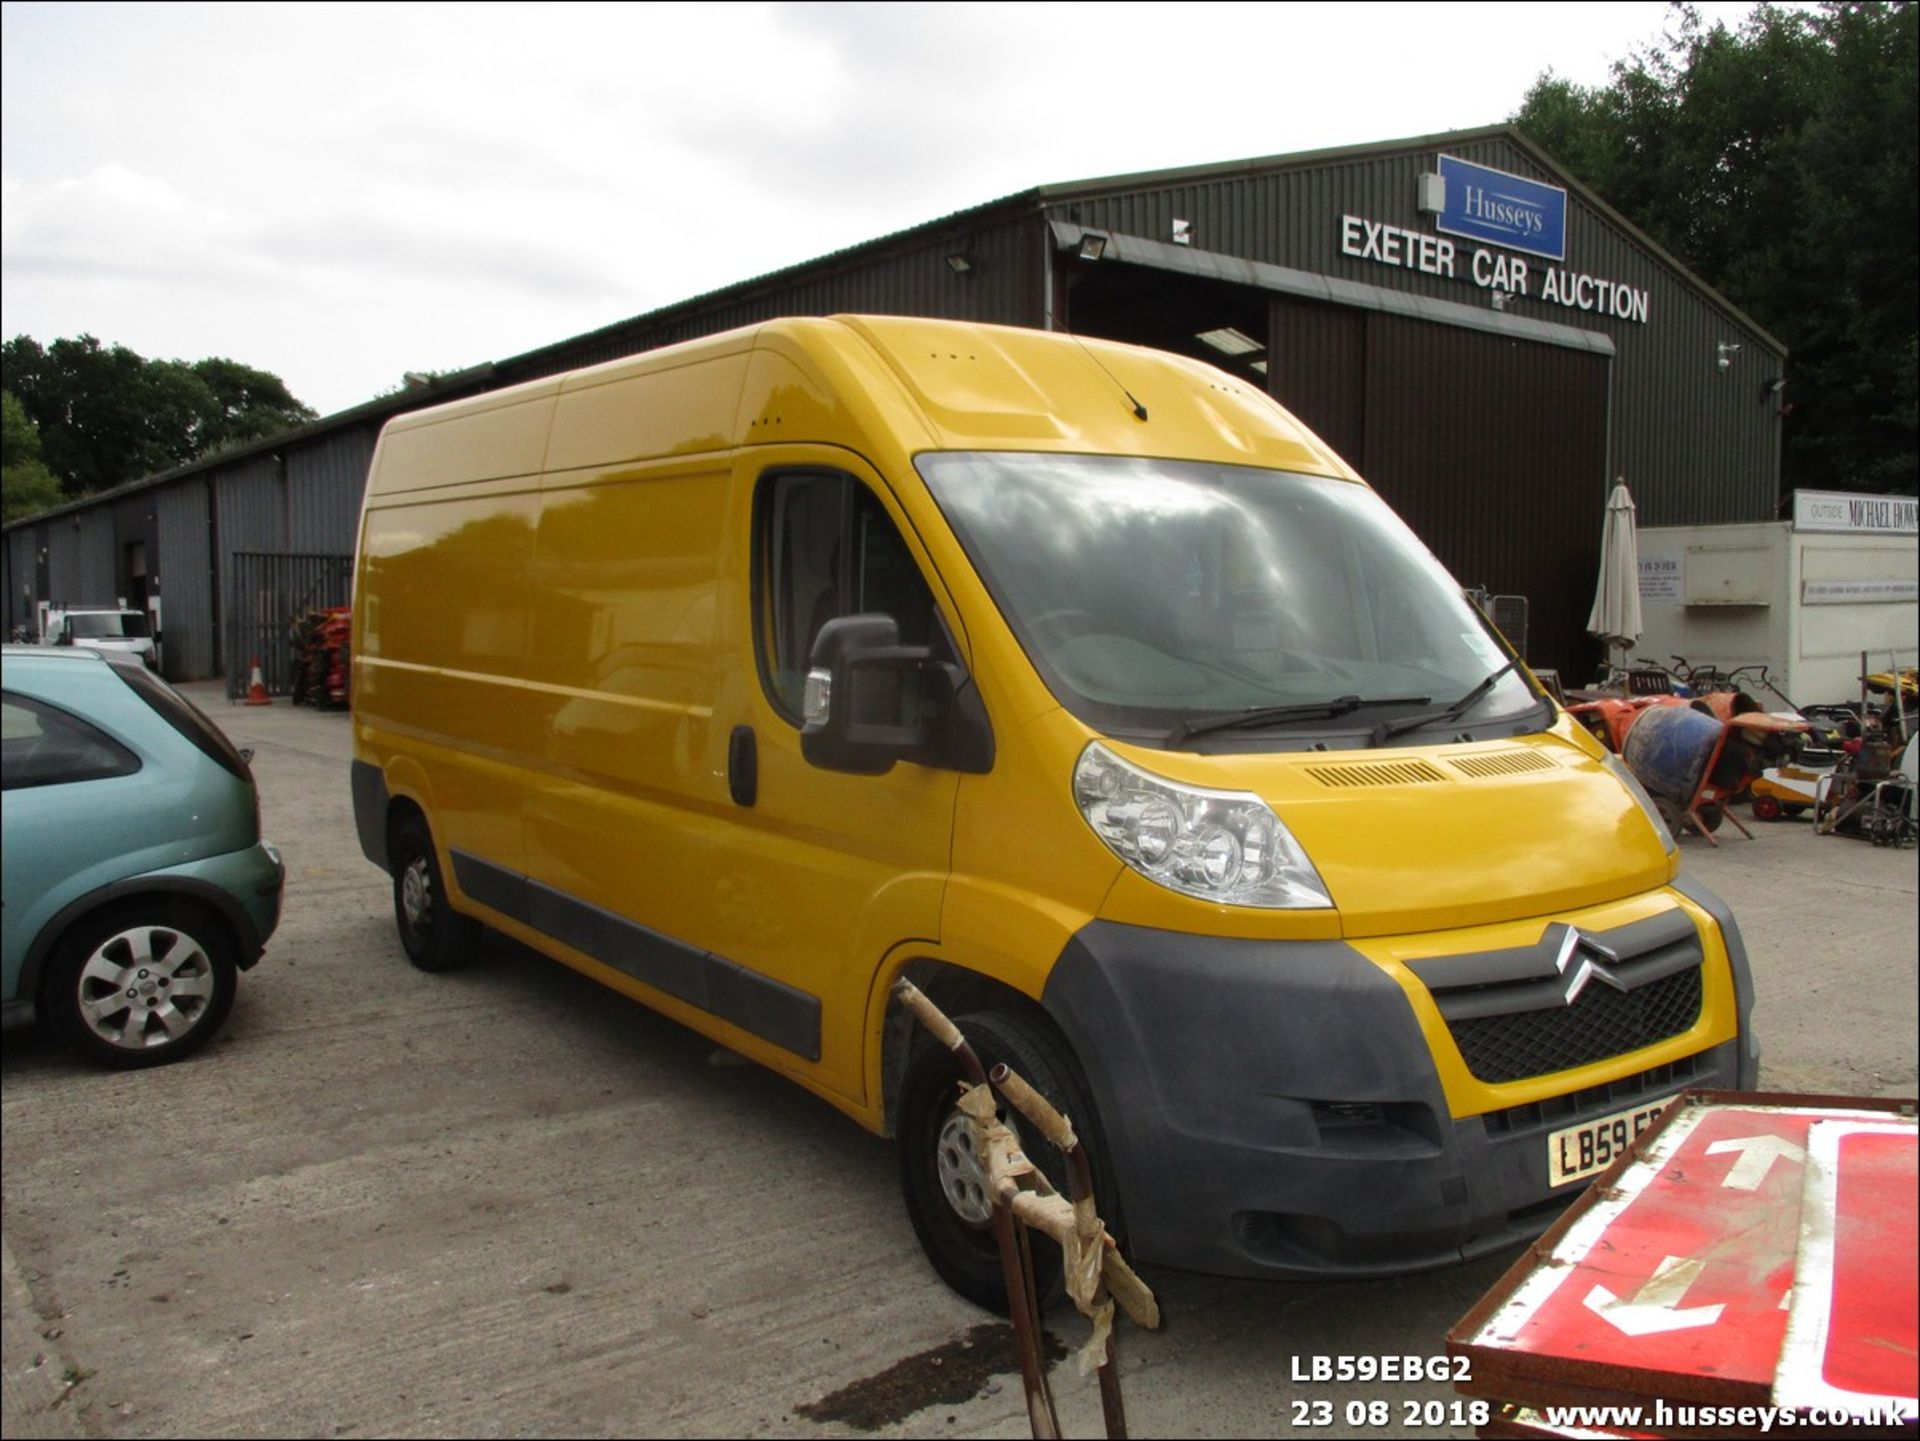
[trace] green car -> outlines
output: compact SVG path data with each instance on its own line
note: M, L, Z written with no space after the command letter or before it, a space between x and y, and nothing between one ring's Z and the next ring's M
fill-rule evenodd
M247 758L197 709L133 656L10 645L1 650L0 815L4 829L4 1027L9 1030L42 1018L82 1055L117 1068L147 1066L187 1056L217 1033L234 1001L239 973L255 965L279 920L285 869L276 848L261 839L257 792Z

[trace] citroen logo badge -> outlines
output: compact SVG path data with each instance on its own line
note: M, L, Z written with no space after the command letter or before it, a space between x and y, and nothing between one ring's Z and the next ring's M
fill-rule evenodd
M1617 953L1571 926L1567 926L1556 955L1555 968L1565 980L1563 995L1565 1005L1571 1006L1583 991L1590 980L1596 979L1618 991L1625 992L1628 988L1613 972L1595 963L1601 960L1610 966L1619 962Z

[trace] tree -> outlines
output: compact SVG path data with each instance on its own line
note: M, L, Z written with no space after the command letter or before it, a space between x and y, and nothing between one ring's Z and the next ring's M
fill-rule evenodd
M40 459L40 438L37 429L12 391L0 391L0 519L6 522L52 508L65 500L58 480Z
M1831 3L1811 13L1758 5L1736 32L1704 24L1691 6L1675 5L1676 29L1615 65L1610 84L1586 89L1545 73L1532 88L1513 121L1609 202L1790 347L1783 484L1909 492L1916 490L1916 335L1920 333L1920 212L1917 10L1910 4Z
M293 397L278 377L227 359L149 361L123 346L106 346L89 334L41 346L29 336L17 336L0 348L6 383L39 431L42 459L74 498L184 464L214 451L255 440L316 419L316 413Z
M196 438L200 455L250 442L316 419L316 412L293 397L279 376L228 359L210 358L193 363L191 372L206 386L218 409L206 415Z

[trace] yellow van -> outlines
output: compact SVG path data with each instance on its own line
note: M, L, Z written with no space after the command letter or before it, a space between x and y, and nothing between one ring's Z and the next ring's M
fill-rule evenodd
M903 973L1069 1111L1100 1157L1100 1199L1139 1260L1234 1275L1386 1274L1446 1265L1531 1236L1679 1090L1753 1084L1749 967L1727 908L1680 872L1674 843L1632 778L1550 700L1428 551L1343 461L1264 394L1199 361L1060 334L925 320L844 317L776 321L395 418L380 437L364 502L353 621L354 797L362 848L391 875L403 946L427 970L465 960L483 922L795 1080L874 1131L897 1135L907 1208L934 1267L964 1295L1000 1302L997 1257L947 1054L925 1043L888 996Z

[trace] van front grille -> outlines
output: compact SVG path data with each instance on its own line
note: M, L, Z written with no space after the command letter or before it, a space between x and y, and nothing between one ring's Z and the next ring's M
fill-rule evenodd
M1407 962L1434 1000L1472 1074L1484 1082L1501 1083L1553 1073L1631 1053L1682 1034L1696 1024L1703 1006L1703 940L1685 911L1676 907L1609 930L1586 931L1565 922L1548 923L1535 943L1510 949L1420 958Z
M1701 971L1697 965L1626 992L1602 985L1588 985L1571 1006L1462 1019L1449 1023L1455 1041L1475 1078L1493 1084L1552 1073L1626 1054L1683 1033L1696 1023L1702 1006Z

